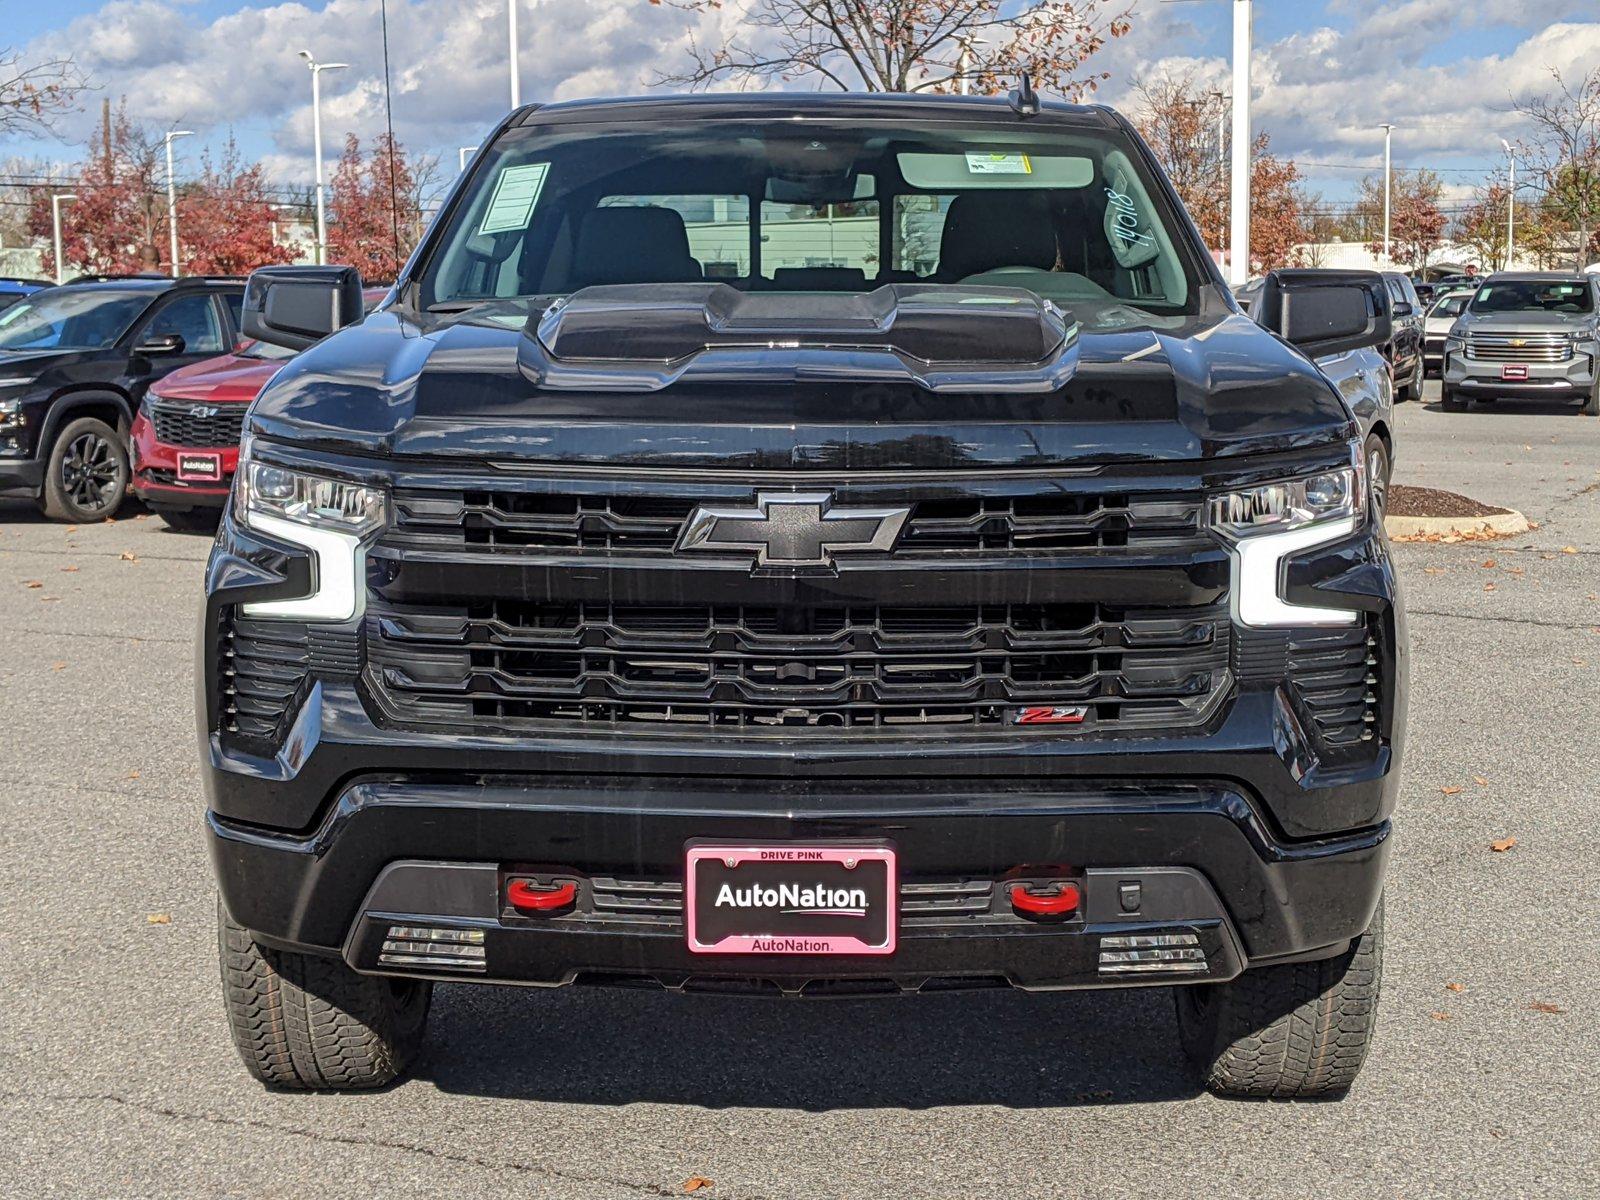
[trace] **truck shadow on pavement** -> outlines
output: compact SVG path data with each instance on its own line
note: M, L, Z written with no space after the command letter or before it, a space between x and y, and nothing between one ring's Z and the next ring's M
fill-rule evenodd
M449 1093L605 1106L644 1102L723 1108L777 1108L810 1111L887 1107L916 1109L989 1104L1016 1109L1170 1101L1199 1095L1178 1045L1171 997L1167 989L1032 995L1002 991L863 999L781 1000L594 988L536 989L438 987L426 1043L412 1076Z

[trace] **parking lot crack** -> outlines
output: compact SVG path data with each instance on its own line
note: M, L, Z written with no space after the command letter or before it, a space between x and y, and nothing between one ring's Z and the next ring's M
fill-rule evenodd
M1430 617L1496 624L1513 624L1580 632L1596 627L1594 622L1573 623L1512 616L1498 613L1467 613L1411 608L1407 608L1408 617Z
M538 1176L579 1185L623 1189L634 1195L665 1197L681 1195L679 1188L551 1167L441 1150L399 1140L305 1128L261 1120L204 1112L192 1112L111 1092L22 1092L0 1091L0 1099L12 1102L40 1099L72 1104L103 1103L131 1109L164 1119L286 1135L316 1142L413 1154L443 1162L490 1170L508 1171L530 1176ZM752 1195L748 1200L763 1200Z

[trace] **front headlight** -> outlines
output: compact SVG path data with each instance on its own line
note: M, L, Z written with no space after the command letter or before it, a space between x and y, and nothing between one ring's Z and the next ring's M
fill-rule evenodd
M242 606L245 615L310 621L349 621L361 615L365 597L365 542L387 523L387 502L382 490L255 460L248 436L243 445L233 493L234 518L242 527L310 550L313 564L313 591L307 596L291 599L250 602Z
M8 399L0 399L0 432L12 432L22 427L26 423L22 413L22 401L20 397Z
M1291 555L1353 535L1361 526L1367 510L1367 482L1365 456L1359 442L1351 448L1351 465L1307 476L1260 485L1212 496L1208 508L1208 525L1228 543L1233 566L1230 604L1234 621L1255 628L1348 625L1359 619L1355 611L1294 604L1284 599L1284 564Z

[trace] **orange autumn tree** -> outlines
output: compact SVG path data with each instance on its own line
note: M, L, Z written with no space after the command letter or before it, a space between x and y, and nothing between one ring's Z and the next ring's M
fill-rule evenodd
M231 135L217 158L204 153L199 178L183 188L179 198L180 262L185 274L242 275L262 266L294 262L295 249L279 243L273 234L276 214L262 164L246 163Z
M424 224L422 195L436 174L437 159L410 156L401 144L385 133L376 139L369 154L364 155L358 137L349 135L331 183L329 203L328 262L356 267L368 281L392 281L421 236Z

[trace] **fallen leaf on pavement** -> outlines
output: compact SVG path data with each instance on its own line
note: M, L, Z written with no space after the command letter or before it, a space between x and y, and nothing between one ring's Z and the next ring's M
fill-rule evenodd
M39 589L43 587L42 581L36 580L30 580L25 582L25 586L30 589Z
M685 1181L682 1186L684 1194L692 1194L706 1188L713 1186L713 1181L707 1178L696 1175Z
M58 672L64 670L67 664L64 662L58 662L53 664L52 665L52 670Z
M1451 785L1449 786L1444 786L1440 788L1441 793L1447 796L1452 796L1461 792L1464 789L1458 785Z
M1444 568L1430 566L1424 568L1424 573L1432 575L1442 575L1448 573Z
M137 555L131 551L123 551L120 556L121 561L132 562L137 562L138 560Z
M1517 839L1513 836L1497 840L1490 843L1490 848L1493 852L1500 853L1507 852L1517 844Z
M140 778L140 772L137 770L133 770L125 777L129 780L136 780Z
M1473 782L1480 786L1487 786L1488 781L1485 777L1479 776L1473 776Z
M1561 552L1564 554L1574 555L1578 553L1577 547L1569 545L1562 547Z
M1491 582L1485 584L1483 590L1487 592L1491 592L1496 590L1496 585Z
M61 573L77 573L80 568L74 565L60 568Z
M1465 989L1464 984L1457 982L1450 982L1445 985L1446 990L1456 993L1463 992Z
M1491 558L1483 561L1480 565L1485 569L1493 569L1497 564L1496 560Z
M152 913L147 915L147 923L153 925L165 925L171 923L171 919L170 914L163 912Z
M1527 1006L1528 1010L1546 1014L1557 1015L1565 1013L1565 1009L1552 1003L1540 1001L1532 1001Z
M1430 1018L1437 1021L1448 1021L1452 1019L1448 1013L1441 1011L1433 1011L1429 1013Z

